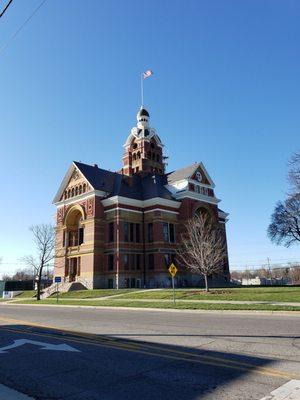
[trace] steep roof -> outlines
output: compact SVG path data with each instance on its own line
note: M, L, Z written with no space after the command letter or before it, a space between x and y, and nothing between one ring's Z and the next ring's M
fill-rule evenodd
M150 116L147 110L143 108L141 108L138 113L138 116L145 116L149 117Z
M170 183L186 179L192 176L195 171L200 165L199 163L195 163L191 165L180 169L179 169L167 174L167 179L169 184Z
M95 165L90 165L74 161L67 173L54 199L54 203L60 201L62 195L75 167L77 168L90 184L94 190L99 190L105 192L107 197L120 196L140 200L145 200L157 197L168 199L173 199L171 193L164 187L167 183L166 176L163 176L151 173L145 176L135 175L130 177L119 173L102 169Z

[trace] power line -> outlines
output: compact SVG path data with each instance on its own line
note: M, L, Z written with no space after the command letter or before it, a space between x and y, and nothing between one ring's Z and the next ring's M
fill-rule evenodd
M13 34L8 40L0 49L0 54L7 48L10 43L18 34L24 27L32 18L43 5L47 0L43 0L33 11L29 16Z
M2 12L0 14L0 18L3 16L11 4L13 0L9 0L7 4L4 8Z

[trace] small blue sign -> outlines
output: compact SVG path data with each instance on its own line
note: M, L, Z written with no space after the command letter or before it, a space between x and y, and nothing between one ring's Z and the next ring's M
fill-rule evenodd
M55 279L55 283L60 283L62 279L60 276L56 276Z

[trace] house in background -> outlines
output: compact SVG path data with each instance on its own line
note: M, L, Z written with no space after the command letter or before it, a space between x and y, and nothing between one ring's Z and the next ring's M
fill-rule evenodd
M95 165L73 162L68 170L54 199L57 210L55 276L61 276L63 282L79 282L87 288L144 287L170 287L169 265L174 260L176 248L179 244L183 224L197 213L202 212L208 213L214 222L220 226L226 241L226 223L228 214L218 208L219 199L215 195L215 185L202 163L195 163L187 167L169 173L165 172L166 160L163 151L163 144L155 129L150 126L148 111L141 107L137 115L137 125L133 127L124 145L123 168L117 172L112 172ZM178 286L202 286L204 282L201 276L192 274L180 265L176 278ZM211 285L223 285L229 282L228 256L221 273L211 278Z

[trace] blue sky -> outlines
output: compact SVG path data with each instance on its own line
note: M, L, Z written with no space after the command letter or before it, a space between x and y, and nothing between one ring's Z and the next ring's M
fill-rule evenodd
M114 0L48 0L24 28L0 54L0 147L2 227L0 237L0 255L3 259L2 272L9 272L16 268L20 257L33 251L31 235L27 228L32 224L53 221L55 210L51 202L62 179L72 160L98 164L102 168L117 170L121 165L123 144L135 120L135 116L140 104L139 79L141 72L150 68L155 74L145 81L145 104L151 115L151 121L165 144L171 170L202 160L216 184L216 195L223 200L219 206L231 214L227 227L231 267L263 264L269 256L272 262L300 260L299 246L288 249L271 244L265 233L276 201L283 199L287 190L287 163L291 154L299 148L300 106L300 5L299 1L255 0L248 1L174 0L127 0L123 2ZM39 0L15 0L0 22L0 48L39 4Z

